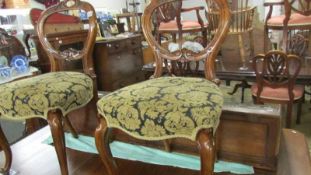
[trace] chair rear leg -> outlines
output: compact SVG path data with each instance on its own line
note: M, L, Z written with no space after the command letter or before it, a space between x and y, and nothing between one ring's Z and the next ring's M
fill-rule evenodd
M95 140L96 146L102 161L105 167L108 174L106 175L119 175L118 170L118 168L112 156L109 144L109 130L107 126L106 120L103 117L99 116L100 120L100 123L95 132Z
M302 105L303 101L304 103L304 98L301 98L298 103L297 106L297 113L296 124L300 124L301 123L301 119Z
M11 169L12 159L12 154L9 143L8 142L2 130L1 125L0 128L0 146L2 149L5 155L5 162L4 167L0 169L0 173L2 173L4 175L9 175L10 167Z
M215 144L213 135L213 131L210 129L204 129L200 131L197 136L198 148L200 153L201 163L201 170L200 175L212 175L214 171L215 155L216 150L215 149Z
M59 110L48 111L48 118L47 118L51 131L55 148L60 166L61 172L62 175L68 175L68 168L67 161L65 144L65 140L63 128L62 121L63 116L61 111Z
M72 125L72 124L69 119L68 116L68 115L64 117L64 122L67 126L69 130L74 138L78 138L78 135L76 131Z

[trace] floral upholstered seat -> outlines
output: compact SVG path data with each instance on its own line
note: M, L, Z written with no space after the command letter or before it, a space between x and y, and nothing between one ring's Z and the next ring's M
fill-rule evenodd
M47 118L48 111L55 109L60 109L64 115L75 109L85 106L93 97L93 83L91 78L85 74L76 72L53 72L34 77L0 85L1 90L0 103L0 110L1 118L5 118L13 120L27 119L35 117Z
M218 125L223 103L223 99L222 94L217 85L205 79L195 78L169 77L158 78L153 79L118 90L102 98L97 104L99 113L106 119L108 127L118 128L136 138L147 140L159 140L180 137L188 138L192 140L196 140L197 132L204 128L211 128L215 131Z

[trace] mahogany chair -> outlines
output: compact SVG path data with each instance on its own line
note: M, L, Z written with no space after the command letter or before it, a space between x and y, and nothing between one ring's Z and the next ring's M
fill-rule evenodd
M288 51L289 43L291 37L295 31L299 31L303 33L307 32L310 36L311 20L311 0L285 0L278 2L268 2L263 5L269 7L269 11L266 18L265 23L265 39L268 37L269 30L283 30L283 36L281 48L282 49L287 52ZM282 6L285 12L283 15L277 16L272 16L274 6ZM267 44L265 40L264 45L266 51L268 47Z
M299 85L295 85L296 78L299 73L301 65L301 61L299 57L295 55L288 55L281 51L270 51L265 55L261 54L256 56L253 60L253 64L256 75L256 83L251 87L252 94L257 103L268 103L287 104L286 127L289 128L291 127L292 112L293 104L298 102L297 117L296 123L300 123L301 110L301 106L303 101L304 90L304 86Z
M160 1L162 0L153 0L146 8L143 15L143 30L146 40L153 49L156 60L156 68L152 78L144 82L126 87L111 93L99 100L97 104L99 115L100 123L95 132L95 140L97 148L103 163L109 175L117 175L121 173L113 159L109 145L109 130L117 129L126 133L131 136L141 140L158 141L163 140L169 142L170 139L177 138L184 138L197 142L201 160L201 175L209 175L213 174L215 158L215 134L219 122L219 118L222 110L223 98L222 94L215 82L218 82L215 76L215 59L222 43L224 40L229 29L230 19L229 11L226 0L215 0L215 4L218 6L220 14L219 21L219 29L209 44L201 52L195 52L186 47L182 47L186 42L179 40L177 51L172 51L157 42L157 34L153 35L152 16L158 8L166 3L176 2L176 0ZM163 64L164 60L173 60L185 62L194 61L205 60L205 78L174 77L162 77Z
M90 103L93 99L93 102L97 100L97 93L95 80L96 78L94 71L92 57L92 53L95 41L97 27L96 26L96 15L94 9L89 3L76 0L65 0L57 5L49 8L43 12L39 19L37 30L39 39L50 59L52 72L25 79L20 80L1 85L0 108L0 118L10 120L22 120L34 118L42 118L47 120L50 126L55 148L60 166L61 174L68 175L68 171L65 144L63 127L65 123L75 138L78 136L66 115L72 111L84 107L91 108ZM85 41L83 49L78 51L73 51L70 49L62 51L54 49L46 39L44 28L44 24L48 17L54 13L70 10L78 10L80 9L87 11L89 15L88 36ZM1 173L8 174L12 163L12 155L10 146L1 128L0 129L0 146L4 151L6 160L4 166L1 170ZM70 60L82 59L83 67L83 72L70 72L60 71L58 67L58 62L63 59Z
M181 7L183 6L182 1L175 1L170 3L165 3L160 6L156 9L155 22L154 22L157 27L156 30L157 35L157 39L160 43L161 41L161 36L164 34L170 34L173 36L173 40L176 41L177 35L181 40L184 33L194 33L201 32L202 34L202 44L206 46L207 40L207 23L204 23L200 14L200 11L204 11L206 9L202 6L199 6L187 8ZM182 13L189 13L193 11L197 14L196 15L197 20L182 20Z
M254 49L253 28L253 19L256 8L257 7L253 7L249 6L249 0L232 0L230 7L231 11L231 21L230 29L228 35L238 35L239 46L240 50L240 56L243 63L243 65L246 61L246 54L243 37L243 34L247 33L249 37L250 54L250 58L254 56ZM208 4L208 8L207 13L209 24L208 22L209 28L209 32L213 34L217 30L219 14L218 15L218 10L214 8L213 1L207 0ZM246 67L241 67L241 69L245 68Z

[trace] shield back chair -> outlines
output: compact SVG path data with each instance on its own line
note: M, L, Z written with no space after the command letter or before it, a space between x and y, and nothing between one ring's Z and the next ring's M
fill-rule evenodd
M279 30L283 31L283 35L282 42L280 47L282 50L287 52L292 35L293 37L298 31L302 34L310 36L311 20L311 0L286 0L278 2L267 2L263 5L269 7L268 15L266 16L264 33L265 38L268 38L269 30ZM284 10L285 14L278 16L272 16L273 12L274 6L282 6ZM264 45L266 51L268 47L267 44L265 39Z
M88 104L97 100L96 79L93 66L92 57L92 51L94 46L97 28L96 25L96 15L92 6L88 3L77 0L65 0L57 5L49 8L43 12L39 19L37 27L38 36L43 47L47 53L50 59L52 72L25 79L19 80L1 85L1 90L2 94L0 98L0 115L2 119L13 120L21 120L35 118L42 118L47 120L50 127L62 175L68 175L68 171L65 144L63 128L63 123L67 125L72 134L76 137L78 136L66 115L70 112L83 107L92 107ZM43 30L45 22L50 15L59 12L71 10L80 10L84 10L89 14L88 35L85 41L83 49L78 51L66 50L62 51L54 49L46 38L45 31ZM6 160L4 167L0 170L4 174L8 174L12 163L12 155L10 146L1 128L0 129L0 146L4 151ZM64 59L69 60L82 59L83 67L83 72L67 72L59 70L57 62Z
M182 138L191 140L197 142L201 160L201 175L209 175L213 174L215 158L215 133L219 122L219 118L222 110L223 98L222 94L217 85L218 82L215 76L215 59L222 43L224 40L229 29L230 21L230 15L226 0L215 0L215 4L218 8L220 13L218 30L211 41L202 51L196 52L187 47L183 41L177 41L182 43L175 44L175 49L169 49L158 43L156 34L153 35L152 17L158 7L166 3L171 3L177 0L152 0L145 10L143 16L143 30L146 40L153 49L156 60L156 66L154 74L150 80L123 88L108 95L99 100L97 104L100 123L95 132L95 140L97 148L103 163L109 175L118 175L123 174L114 161L109 146L109 134L114 129L120 130L135 138L143 140L156 141L162 140L167 141L174 138ZM162 77L163 63L166 59L186 62L191 61L205 60L205 78L174 77Z
M291 127L292 112L293 104L298 102L297 117L296 123L300 123L301 110L301 106L303 101L304 90L304 86L298 85L295 84L296 78L299 73L301 65L301 58L295 55L288 55L284 52L280 51L271 51L264 55L260 54L253 58L253 64L256 75L256 83L251 87L252 95L257 103L268 103L287 104L286 127L289 128Z

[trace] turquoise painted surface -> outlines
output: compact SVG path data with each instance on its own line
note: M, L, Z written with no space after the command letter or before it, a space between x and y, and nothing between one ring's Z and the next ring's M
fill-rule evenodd
M160 165L164 165L183 168L187 169L198 170L200 169L200 160L198 156L194 156L185 154L175 153L169 153L164 151L143 146L139 146L121 142L114 141L110 145L113 156L118 158L154 164ZM95 145L95 141L93 137L91 137L80 135L78 139L73 138L70 133L65 133L66 141L66 146L72 149L90 153L98 153ZM246 165L235 163L220 161L216 161L214 172L229 172L237 174L254 174L254 170L253 167ZM51 136L44 141L44 143L49 144L53 143Z

